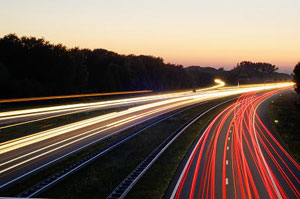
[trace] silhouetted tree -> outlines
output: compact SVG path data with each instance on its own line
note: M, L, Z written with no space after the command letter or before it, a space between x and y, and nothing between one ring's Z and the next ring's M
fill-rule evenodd
M123 91L149 89L160 91L175 89L182 89L202 87L213 83L214 78L218 77L223 79L228 83L235 84L238 76L249 77L263 77L274 73L278 68L274 65L267 63L255 63L247 61L240 62L232 71L227 71L222 68L216 69L212 67L208 67L192 66L185 68L181 65L176 65L164 62L162 58L142 55L138 56L134 55L122 55L103 49L94 49L96 50L74 48L69 50L64 46L60 44L56 45L51 44L42 38L28 37L19 37L13 33L0 38L0 98L7 98L56 95L96 92Z
M149 89L158 90L164 90L190 88L205 86L213 83L213 76L207 74L204 70L191 71L180 65L166 64L162 58L142 55L138 56L132 55L125 56L103 49L97 49L93 50L76 48L72 49L68 49L64 46L60 44L56 45L51 44L42 38L40 39L32 37L19 37L14 34L9 34L0 39L0 89L1 87L0 97L3 98L41 96L95 92L119 91Z
M300 62L298 62L295 67L293 71L294 73L294 81L296 84L295 91L298 93L300 93Z
M231 81L234 81L236 84L239 79L256 79L256 81L263 81L268 77L275 73L276 70L278 70L278 67L269 63L257 62L257 63L249 61L244 61L239 63L238 62L237 66L232 69L230 77Z
M268 63L264 63L260 62L255 63L248 61L244 61L240 63L233 69L236 70L247 72L251 74L256 73L262 74L262 75L266 74L270 74L278 70L278 69L279 68L274 65Z

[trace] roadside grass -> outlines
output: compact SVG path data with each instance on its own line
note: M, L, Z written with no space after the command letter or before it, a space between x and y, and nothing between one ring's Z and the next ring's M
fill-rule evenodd
M269 111L269 115L270 121L273 127L280 137L284 143L285 147L289 152L296 160L299 164L300 160L300 97L293 91L288 91L281 94L283 95L278 97L274 99L274 102L270 104ZM277 120L277 122L274 121Z
M0 143L32 134L43 131L53 128L68 124L82 120L87 119L98 116L103 115L112 112L125 110L133 106L130 106L126 107L114 108L102 110L96 110L83 112L56 117L38 121L27 123L9 127L7 128L0 129Z
M218 100L216 101L200 105L168 119L148 129L125 143L116 149L110 152L63 180L39 195L37 197L64 198L106 198L119 183L166 138L183 124L197 114L216 104L224 100Z
M169 148L165 151L146 173L137 183L133 188L128 194L126 198L135 199L145 198L150 199L155 199L164 198L165 195L174 177L179 171L179 169L182 163L192 146L202 134L205 128L212 119L222 110L232 102L231 101L219 107L208 113L203 117L196 122L191 126L181 135L175 140Z

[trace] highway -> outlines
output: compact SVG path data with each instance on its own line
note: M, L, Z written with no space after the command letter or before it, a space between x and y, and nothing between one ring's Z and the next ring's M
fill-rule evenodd
M58 160L66 157L71 154L83 149L108 137L125 130L131 127L151 119L178 109L206 101L249 92L254 91L259 91L290 87L294 84L289 82L285 83L248 85L239 87L227 87L221 88L218 84L216 87L194 93L176 95L171 98L167 97L163 101L162 99L141 105L118 112L114 112L51 129L5 142L0 143L0 171L1 175L0 182L0 189L1 189L31 174L44 167L54 163ZM13 114L5 113L1 114L14 120L17 115L15 111ZM34 114L39 112L35 110L24 110L26 111L18 115Z
M176 182L172 192L170 198L211 198L269 198L273 199L300 198L300 167L296 162L283 147L273 130L268 120L268 106L273 96L287 89L287 88L263 92L249 92L241 95L237 101L218 114L208 126L196 143L192 149L180 173L175 181Z
M193 96L197 96L206 95L210 93L212 94L219 91L219 89L233 90L233 91L237 88L229 87L224 87L225 83L223 81L216 79L215 81L216 85L206 88L196 90L196 93L191 91L173 92L174 93L157 94L139 97L133 97L120 99L91 102L71 104L51 106L47 107L35 108L31 108L19 110L0 112L0 129L3 129L32 122L39 121L56 117L77 113L98 110L109 109L114 108L134 106L155 102L170 99L172 99ZM263 85L245 85L240 87L240 89L246 89L250 88L250 90L257 86L260 90Z
M0 112L0 129L8 128L9 127L31 122L42 120L65 115L88 111L108 109L112 108L125 107L144 104L158 101L163 100L195 95L195 93L191 91L184 91L182 92L177 92L162 94L157 94L139 97L135 97L120 99L95 102L80 103L63 105L59 105L47 107L26 109L22 110L16 110L12 111ZM225 83L217 79L215 81L216 85L207 88L201 89L196 90L196 92L201 92L205 91L212 90L223 87ZM41 99L39 98L28 99L24 98L25 99L19 99L24 101ZM17 101L17 99L12 100L3 100L4 102ZM70 96L63 96L59 98L69 97ZM50 99L54 98L58 98L58 97L50 97Z

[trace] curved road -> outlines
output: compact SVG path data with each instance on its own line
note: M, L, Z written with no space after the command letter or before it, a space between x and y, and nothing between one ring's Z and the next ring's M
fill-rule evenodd
M185 95L181 97L177 96L173 98L138 106L118 112L114 112L62 126L5 142L0 143L0 190L16 181L58 160L66 157L72 153L76 152L97 142L115 134L138 124L172 111L195 104L211 100L253 91L260 91L268 89L283 88L291 86L291 82L275 84L251 85L240 87L230 87L218 90L213 90Z
M283 90L282 89L271 91L264 93L253 92L242 95L236 102L225 109L212 121L196 144L183 168L172 193L171 198L245 198L272 198L276 199L283 198L300 198L300 167L281 145L277 138L274 134L268 120L268 105L275 94Z

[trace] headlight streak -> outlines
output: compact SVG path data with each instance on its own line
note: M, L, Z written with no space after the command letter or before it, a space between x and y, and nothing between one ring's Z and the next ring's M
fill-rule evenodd
M148 108L152 108L180 101L188 100L193 99L202 100L206 100L213 99L219 97L223 97L251 91L259 90L276 88L285 87L291 85L291 83L282 83L284 84L279 84L250 88L237 88L234 90L219 92L212 93L210 92L206 94L188 96L156 102L131 108L127 110L116 113L117 112L107 114L97 117L81 121L60 127L52 129L42 132L20 138L6 142L0 144L1 148L0 150L0 154L22 147L50 138L67 133L71 131L75 130L101 122L106 121L110 119L126 115L127 114L139 111L145 110Z
M183 96L174 95L170 98L171 94L167 94L162 97L167 96L164 100L138 106L119 112L115 112L92 118L66 125L19 138L5 142L0 143L0 154L4 154L9 152L13 152L24 147L30 147L36 144L47 140L51 138L58 137L80 129L90 128L90 126L97 124L99 126L91 129L83 130L79 133L62 139L54 143L47 145L45 145L37 149L33 148L27 153L13 158L7 159L0 164L0 173L6 175L28 162L32 161L66 147L105 132L105 131L112 130L123 125L125 126L136 121L145 120L176 109L182 107L205 101L223 97L249 92L280 88L285 88L293 85L293 83L267 84L250 86L252 85L248 85L237 87L227 87L227 89L219 89L224 86L220 81L216 90L211 90L203 91L200 93L185 92ZM214 163L214 160L208 160L204 164L213 167ZM206 174L205 179L216 174L210 171ZM216 151L208 153L212 156L215 156ZM104 124L100 127L99 123Z
M190 95L194 94L190 91L184 91L182 92L173 93L167 94L158 94L149 96L129 98L128 99L114 100L97 102L83 103L74 104L68 105L53 106L53 107L38 108L22 110L10 111L0 113L0 120L15 119L20 117L29 116L37 116L43 114L49 114L49 110L52 113L63 112L77 110L94 107L95 108L99 108L107 106L115 105L119 105L131 103L145 102L149 101L167 99L177 97L181 97L186 95ZM207 88L203 89L199 89L198 91L215 89L215 88L219 88L225 85L225 83L218 79L214 82L218 84L217 85Z
M257 107L265 100L269 97L282 90L281 88L261 95L257 95L257 91L244 94L237 100L235 104L229 106L215 117L209 125L195 146L174 190L171 198L220 198L261 198L300 198L300 182L299 178L300 174L300 167L280 144L268 129L259 117L256 111ZM216 188L221 181L221 189ZM217 165L221 160L222 166Z
M115 112L107 114L97 117L81 121L60 127L41 132L13 140L6 142L0 144L1 148L0 150L0 154L8 152L12 150L32 144L41 141L57 136L82 128L101 122L107 121L107 120L123 116L132 113L140 111L144 111L148 109L177 102L178 101L184 101L193 98L182 97L184 98L178 99L173 99L165 101L148 104L128 109L128 110L123 111L119 112Z
M57 99L61 99L78 98L87 97L104 96L121 95L130 94L149 93L153 92L153 90L142 90L138 91L127 91L119 92L101 93L97 93L83 94L69 95L57 96L39 97L18 98L10 99L2 99L1 98L0 103L7 103L18 102L33 101L48 100Z
M51 145L47 145L47 146L28 153L0 164L0 166L4 166L17 160L22 159L28 156L28 157L34 154L63 143L69 141L71 141L58 147L42 153L26 160L4 169L0 170L0 173L3 173L16 167L35 159L67 146L95 135L108 130L127 123L150 115L164 111L177 106L183 105L186 103L182 102L181 103L173 104L174 105L165 106L159 109L152 111L151 111L127 118L117 122L107 125L99 127L101 128L93 129L93 130L78 134L69 138L63 140L59 142L57 142ZM95 132L93 131L98 130ZM83 136L85 137L80 137ZM74 139L77 138L79 139Z
M14 111L0 112L0 121L4 121L9 120L30 117L36 117L45 115L50 114L56 114L69 112L90 109L97 109L109 107L123 106L138 103L142 103L151 102L159 100L164 100L172 98L188 96L193 95L197 95L202 94L198 92L201 92L216 89L220 89L226 84L222 81L216 78L217 85L208 88L202 89L197 90L198 93L194 93L190 91L180 92L168 94L158 94L150 96L138 97L131 98L118 100L114 100L98 102L83 103L67 105L63 105L50 107L19 110ZM239 88L242 89L260 87L265 86L266 90L268 86L273 86L277 84L258 84L256 85L246 85L238 87L225 87L230 90L230 89L235 90ZM293 83L288 82L287 84L293 85ZM277 85L282 85L285 83L281 83ZM4 128L6 126L0 127L0 128ZM215 92L217 91L212 91Z

